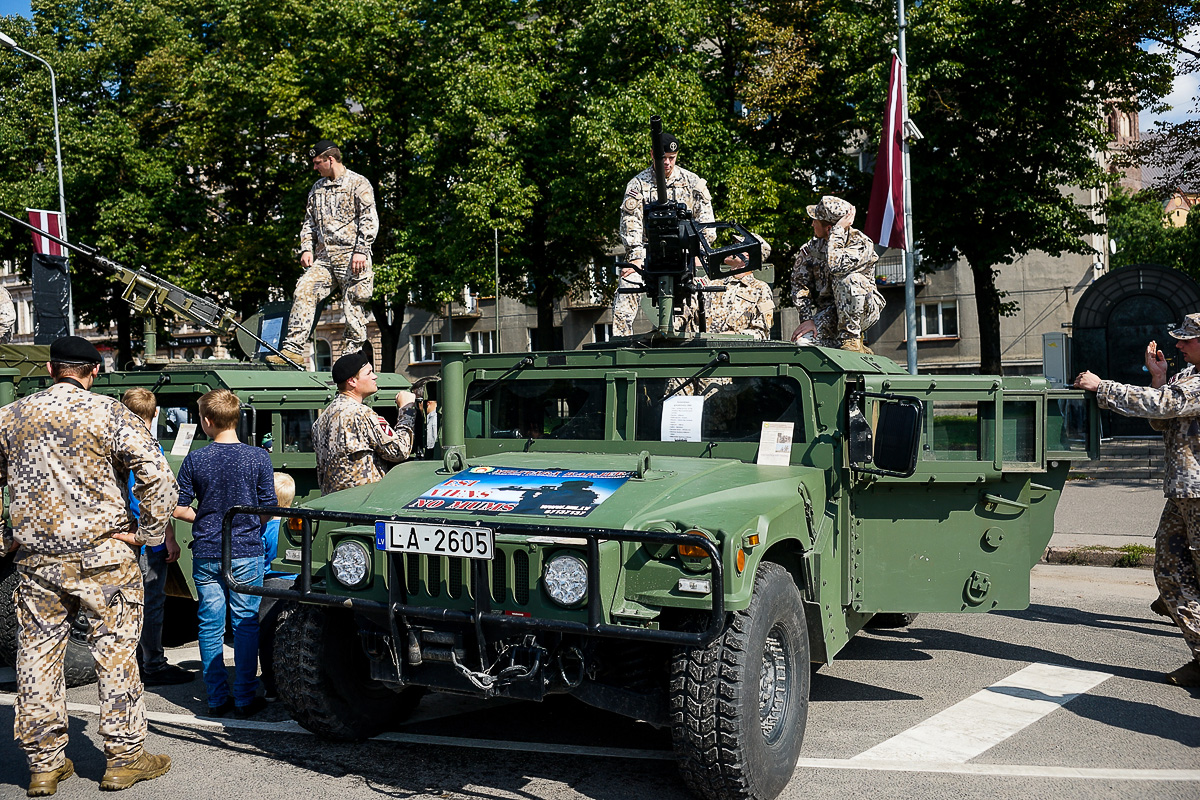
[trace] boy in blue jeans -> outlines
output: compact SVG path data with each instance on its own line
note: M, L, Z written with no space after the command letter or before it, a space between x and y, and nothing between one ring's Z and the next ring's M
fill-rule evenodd
M198 402L202 429L212 440L210 444L187 455L179 472L180 498L174 517L193 524L193 576L199 600L199 644L210 715L221 716L232 710L239 717L246 718L260 712L266 703L256 696L259 628L258 613L260 597L230 592L221 575L221 528L225 513L233 506L275 506L276 500L270 455L263 449L240 443L236 431L241 406L236 395L223 388L205 393ZM233 520L232 567L234 577L243 584L262 585L264 554L261 527L268 518L242 514ZM223 655L226 607L233 619L235 678L231 695ZM196 508L189 507L193 499L198 501Z

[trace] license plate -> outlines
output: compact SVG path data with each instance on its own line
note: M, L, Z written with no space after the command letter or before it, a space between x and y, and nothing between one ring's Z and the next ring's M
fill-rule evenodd
M493 529L471 527L443 526L415 523L387 521L376 521L376 549L385 551L477 559L492 559L494 552Z

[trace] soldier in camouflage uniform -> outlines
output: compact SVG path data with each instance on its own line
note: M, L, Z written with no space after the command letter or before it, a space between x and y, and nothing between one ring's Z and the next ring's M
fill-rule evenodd
M813 221L814 238L804 245L796 258L791 275L792 300L799 313L800 323L791 337L794 342L811 336L817 345L859 352L870 353L863 340L865 331L878 320L885 302L876 285L874 267L878 259L872 242L864 233L851 227L855 214L854 206L838 197L824 196L818 204L806 208Z
M8 344L16 332L17 320L17 312L13 301L8 291L0 286L0 344Z
M662 137L664 156L664 170L668 201L683 204L691 211L694 219L699 222L715 222L710 193L706 182L696 174L675 165L680 149L679 141L672 134L663 132ZM628 183L621 207L619 234L626 248L626 261L641 267L646 255L643 210L645 204L657 200L654 173L652 166L642 171ZM638 311L640 294L618 294L614 298L612 313L614 336L628 336L633 334L633 322ZM619 283L620 288L642 287L642 277L631 269L625 268L622 272ZM711 242L712 231L705 231Z
M397 393L395 402L400 410L395 431L363 401L378 390L373 368L362 352L344 355L333 367L333 378L338 386L338 395L321 414L311 430L317 461L318 480L323 494L380 481L386 472L386 464L406 460L412 449L417 397L412 392L403 390Z
M724 278L726 290L720 293L703 293L707 328L710 333L736 333L749 335L756 339L765 341L769 338L775 307L771 287L748 272Z
M1186 316L1182 325L1170 332L1189 366L1168 381L1166 358L1153 341L1146 347L1145 364L1151 375L1151 387L1133 386L1105 380L1086 370L1077 377L1074 387L1096 392L1099 406L1127 416L1146 418L1152 427L1163 432L1166 449L1166 472L1163 489L1167 499L1155 538L1155 579L1168 614L1180 628L1193 657L1191 662L1165 676L1167 683L1192 687L1200 686L1200 370L1200 313Z
M346 321L342 354L360 351L367 339L367 307L373 292L372 246L379 228L373 189L365 177L343 166L341 152L332 141L323 140L309 151L314 168L321 176L310 190L300 236L300 263L306 270L297 283L286 336L281 348L282 353L296 362L304 358L304 347L312 328L317 304L339 288ZM272 363L285 363L283 357L272 355L267 358Z
M80 337L65 337L52 343L48 367L56 382L49 388L0 409L0 483L9 487L13 534L3 542L4 553L16 548L15 564L20 578L13 597L18 624L17 683L14 736L26 755L31 777L28 796L50 796L74 768L65 755L68 725L63 664L71 618L81 610L90 624L88 645L96 664L100 705L100 732L108 765L100 788L117 790L166 773L171 758L147 753L142 749L147 730L136 654L142 625L143 586L135 547L162 544L178 490L172 473L147 425L119 402L90 392L101 358L95 347ZM127 473L134 473L133 495L140 501L140 520L133 520L125 495Z

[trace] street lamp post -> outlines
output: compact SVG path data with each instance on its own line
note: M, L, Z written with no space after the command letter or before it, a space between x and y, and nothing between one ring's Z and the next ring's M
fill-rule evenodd
M67 217L65 205L65 194L61 150L56 83L56 75L51 65L44 59L22 48L8 35L0 31L0 44L37 61L44 65L49 70L51 81L52 103L60 211L61 218L60 229L60 237L65 240L69 240L67 229ZM73 299L69 299L68 321L69 333L74 334Z

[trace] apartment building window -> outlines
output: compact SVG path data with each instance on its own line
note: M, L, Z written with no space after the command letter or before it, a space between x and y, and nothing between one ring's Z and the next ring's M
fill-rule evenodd
M550 338L550 344L549 348L542 348L552 350L564 350L564 334L562 326L555 326L551 329ZM538 328L527 328L527 351L531 352L535 350L534 343L538 341Z
M941 301L943 302L920 304L918 308L917 320L918 338L958 338L957 309L957 301Z
M441 336L437 334L432 335L415 335L410 337L411 346L410 359L410 363L429 363L436 362L437 358L433 351L433 344L441 340Z
M470 346L471 352L476 354L491 353L497 352L496 343L496 331L473 331L468 333L465 340Z
M330 341L319 338L314 341L314 362L316 371L320 372L331 371L333 362Z
M593 331L593 341L596 343L606 342L612 339L612 325L609 323L594 324Z

